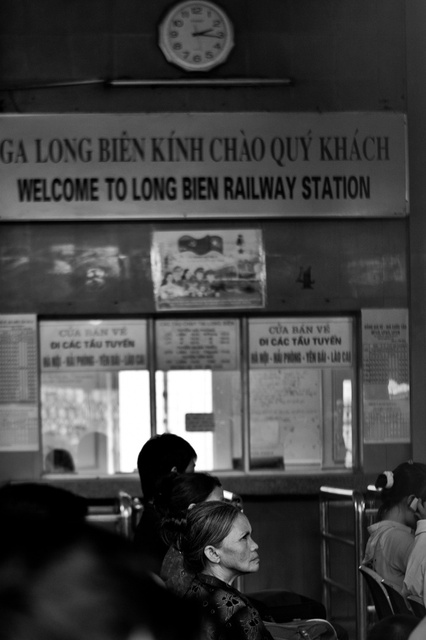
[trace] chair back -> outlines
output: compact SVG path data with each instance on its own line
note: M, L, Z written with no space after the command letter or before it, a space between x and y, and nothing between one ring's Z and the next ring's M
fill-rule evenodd
M382 582L389 596L390 601L395 614L413 615L413 610L410 605L408 605L403 595L389 582L384 579L383 578Z
M379 574L372 569L364 565L360 565L359 570L363 577L367 585L379 620L392 615L395 613L390 600L388 593L383 585L382 578Z
M407 595L407 599L414 613L417 617L421 619L426 616L426 608L424 604L423 600L420 596L412 595Z

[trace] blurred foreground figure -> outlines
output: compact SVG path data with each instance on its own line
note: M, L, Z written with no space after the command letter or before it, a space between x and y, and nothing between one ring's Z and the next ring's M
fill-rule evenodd
M114 534L86 524L82 521L57 521L41 516L18 516L0 522L0 639L5 640L200 640L198 610L169 593L144 567L140 558L128 541Z
M0 522L1 528L9 522L14 522L17 517L21 520L28 518L40 518L61 522L65 528L67 523L83 522L88 512L88 507L86 499L68 490L45 483L29 482L17 482L15 483L6 483L0 486Z
M407 640L411 637L410 633L416 628L419 623L419 619L412 615L407 615L399 614L384 618L373 625L367 635L367 640Z

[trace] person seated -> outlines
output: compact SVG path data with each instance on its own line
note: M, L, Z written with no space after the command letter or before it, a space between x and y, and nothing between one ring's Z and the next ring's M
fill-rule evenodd
M137 465L141 484L143 505L142 515L136 527L133 542L136 549L145 556L145 561L152 571L158 575L160 574L161 566L169 547L163 540L160 533L161 519L153 503L156 490L161 479L171 472L184 473L190 473L194 471L197 455L192 446L183 438L174 434L166 433L154 436L145 443L138 456Z
M45 469L46 473L75 473L76 471L74 461L71 454L68 450L61 448L54 448L47 453L45 457Z
M418 618L412 615L397 614L382 619L374 624L367 633L367 640L408 640L412 631L416 628L419 622Z
M368 528L369 536L366 547L363 563L375 570L380 576L390 582L399 592L403 592L403 584L409 557L414 545L414 533L419 519L424 517L419 508L413 504L413 500L419 497L419 492L426 483L426 464L409 461L401 464L393 471L385 471L378 476L375 484L376 488L381 489L381 505L378 511L377 522Z
M404 578L402 592L404 596L413 595L422 599L426 607L426 501L426 486L418 492L419 498L417 499L416 512L419 519L416 527L414 543L408 558L406 572Z
M179 548L179 536L185 523L188 510L198 503L217 500L221 501L225 500L221 483L217 477L204 473L193 473L191 474L170 474L163 479L154 499L154 504L158 512L162 516L161 527L161 533L164 541L170 546L162 564L160 575L168 588L180 595L185 595L190 586L194 576L184 565L182 553ZM325 618L326 610L322 604L299 594L278 589L271 589L245 594L259 612L263 620L281 622L290 621L296 618ZM240 504L234 504L241 509Z
M169 547L162 564L160 576L168 588L179 595L184 595L192 582L194 575L186 570L183 564L183 557L177 545L182 522L186 521L187 512L196 504L209 501L223 501L223 491L221 483L217 477L206 473L195 472L184 474L170 474L163 479L154 498L154 505L161 518L161 534L164 541Z
M258 571L260 562L257 543L253 540L251 526L245 514L232 504L213 501L198 504L188 511L186 525L180 537L179 544L187 570L194 574L194 578L185 596L185 600L190 599L201 604L204 612L203 629L205 638L209 640L272 640L272 636L265 626L259 613L246 596L233 586L236 577Z

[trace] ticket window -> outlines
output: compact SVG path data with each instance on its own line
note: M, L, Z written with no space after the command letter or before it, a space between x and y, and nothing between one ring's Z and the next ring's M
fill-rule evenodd
M43 465L46 474L73 473L92 475L136 472L136 452L151 435L150 396L150 382L146 354L146 323L142 321L48 321L40 323L41 382L40 401Z
M154 386L147 366L146 339L147 326L144 321L104 321L40 322L41 364L41 412L44 473L75 473L92 475L136 472L137 453L151 436L151 423L157 433L169 432L178 434L191 443L197 453L197 469L207 470L242 468L241 374L239 324L237 319L201 320L159 320L155 322L155 354L153 360L157 363ZM155 396L155 417L151 416L151 395Z
M249 395L250 417L250 465L251 469L266 468L278 469L315 468L349 468L353 467L354 419L355 377L352 320L343 318L328 319L324 318L268 318L249 320Z
M229 470L242 468L242 434L240 336L239 321L235 319L195 319L191 320L159 320L156 324L156 416L157 432L161 433L167 431L185 438L197 453L197 470Z
M147 324L144 320L49 322L40 322L42 444L45 473L75 473L92 475L136 472L137 453L152 434L152 424L156 433L170 432L184 437L197 451L197 469L210 471L260 469L284 470L314 468L352 468L356 399L352 320L347 318L327 319L276 319L196 318L190 319L158 319L153 322L153 354L149 364L147 354ZM248 339L241 340L243 326L248 327Z

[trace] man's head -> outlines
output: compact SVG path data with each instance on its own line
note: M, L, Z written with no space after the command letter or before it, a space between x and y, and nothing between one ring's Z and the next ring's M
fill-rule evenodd
M167 433L154 436L147 441L142 448L139 454L137 463L143 496L145 502L152 500L158 482L171 471L175 471L179 473L190 472L194 471L197 454L191 445L183 438L174 434Z

